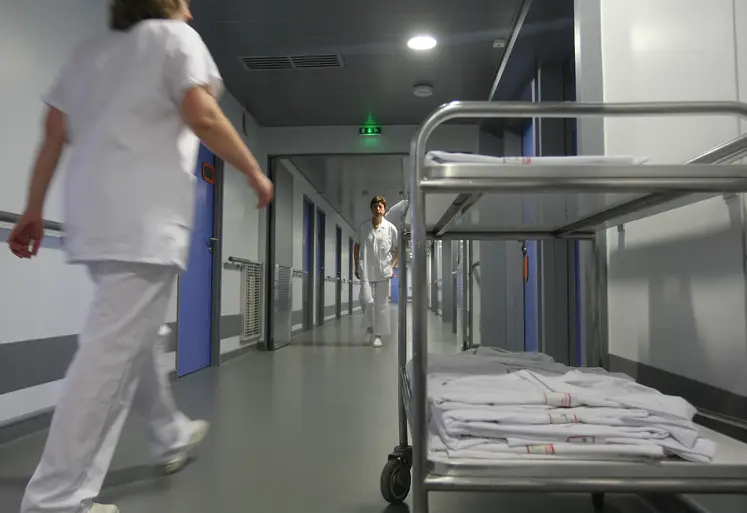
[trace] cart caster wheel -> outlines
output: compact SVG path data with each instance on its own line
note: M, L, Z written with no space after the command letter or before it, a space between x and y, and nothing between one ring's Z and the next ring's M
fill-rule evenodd
M604 510L605 498L605 493L592 493L592 503L595 513L600 513Z
M409 493L411 484L411 478L410 469L408 465L405 461L397 459L393 459L388 461L383 470L381 475L380 486L382 495L387 502L394 505L401 504L405 500Z

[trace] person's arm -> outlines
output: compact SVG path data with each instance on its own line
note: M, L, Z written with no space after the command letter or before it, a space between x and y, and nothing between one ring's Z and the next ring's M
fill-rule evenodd
M266 206L272 199L272 184L265 176L256 160L223 112L218 103L207 86L198 86L190 89L186 92L182 101L181 109L182 115L185 121L199 139L219 157L247 176L251 186L259 196L259 208Z
M359 277L359 260L360 246L358 243L354 243L354 259L355 271L354 273L356 277Z
M36 157L29 186L25 211L10 233L8 240L10 251L19 258L31 258L37 254L44 236L43 211L49 187L59 163L60 158L67 140L66 118L62 111L54 107L50 107L47 112L44 125L44 137Z
M66 115L54 107L50 107L47 112L44 127L44 137L39 149L33 169L27 197L26 212L36 214L41 218L50 184L58 166L60 158L67 141Z
M399 256L398 252L399 240L399 235L397 227L392 225L391 234L393 244L392 247L392 256L393 254L392 267L397 269L399 262Z

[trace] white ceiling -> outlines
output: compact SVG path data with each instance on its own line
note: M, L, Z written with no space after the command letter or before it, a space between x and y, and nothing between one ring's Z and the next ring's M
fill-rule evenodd
M361 156L317 156L295 157L291 159L296 168L305 176L313 186L348 223L355 227L370 218L369 203L374 196L385 196L390 207L404 198L403 160L408 157L396 155L363 155Z

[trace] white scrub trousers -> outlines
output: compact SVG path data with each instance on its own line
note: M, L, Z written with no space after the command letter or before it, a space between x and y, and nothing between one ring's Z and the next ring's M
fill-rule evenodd
M187 448L190 439L189 420L176 409L167 377L160 369L159 356L164 352L158 330L163 323L178 268L132 263L98 262L88 266L96 287L90 312L79 338L79 348L67 373L56 408L41 461L28 486L21 507L21 513L86 513L99 492L131 405L149 421L149 437L152 456L159 461L165 461Z
M360 300L364 315L364 326L368 332L372 332L376 336L388 336L391 331L389 306L390 280L372 282L366 281L361 281L360 294Z

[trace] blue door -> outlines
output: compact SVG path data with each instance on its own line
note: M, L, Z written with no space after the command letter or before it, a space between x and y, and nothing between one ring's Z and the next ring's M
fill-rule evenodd
M398 303L399 299L398 273L398 269L395 269L393 275L391 282L391 302L395 304Z
M215 156L201 145L195 172L197 180L195 218L190 251L188 270L179 278L178 301L178 324L177 375L180 377L210 366L211 348L211 302L212 280L212 246L214 202L213 194L215 177Z
M524 346L526 351L538 351L538 344L539 321L538 314L539 310L538 299L537 241L526 241L524 256L524 331L525 341ZM531 157L535 156L535 150L534 123L530 119L524 128L522 136L522 156ZM532 215L531 208L524 215Z

